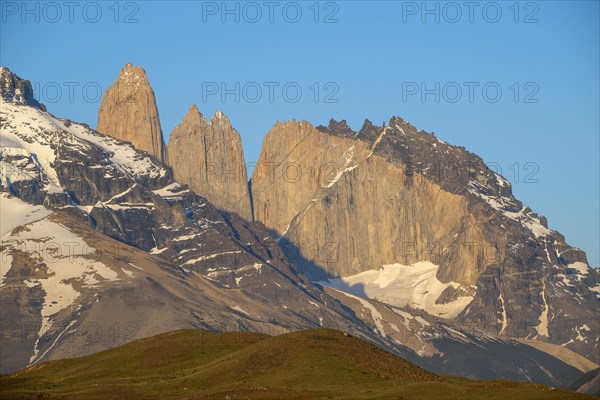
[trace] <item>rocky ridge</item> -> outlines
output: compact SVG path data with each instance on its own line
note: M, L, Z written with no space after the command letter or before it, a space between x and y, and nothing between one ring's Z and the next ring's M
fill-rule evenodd
M1 96L7 101L22 105L27 105L38 108L45 111L46 107L35 99L33 88L30 81L22 79L6 68L0 66L0 84Z

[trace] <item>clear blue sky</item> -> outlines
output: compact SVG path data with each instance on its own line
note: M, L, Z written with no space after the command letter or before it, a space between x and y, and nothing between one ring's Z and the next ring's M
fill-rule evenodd
M568 242L585 250L592 265L600 266L599 239L599 3L595 1L520 2L480 2L471 10L461 1L452 3L420 2L366 1L321 2L316 16L314 2L274 2L272 8L263 2L246 3L227 2L227 8L240 11L224 15L222 2L120 2L77 2L72 10L58 2L59 8L32 1L24 11L21 2L2 2L0 63L39 86L39 96L53 114L95 126L99 99L95 100L94 87L108 88L127 61L145 68L156 93L165 139L193 102L208 116L218 109L226 113L242 136L247 162L257 160L263 138L276 120L305 119L314 124L326 123L330 118L345 119L357 130L365 117L379 123L396 114L452 143L466 147L497 167L512 182L516 196L540 214L548 217L550 227L564 233ZM223 102L221 96L209 94L215 83L235 89L236 82L240 83L239 102L230 93ZM275 82L273 101L269 101L268 82ZM79 82L70 100L68 90L69 82ZM294 103L296 87L302 88L302 96ZM422 99L420 87L431 91ZM256 85L262 87L262 96L257 98ZM494 103L498 86L503 95ZM473 99L469 99L469 85L473 85ZM315 81L320 90L315 102ZM87 84L87 99L81 90ZM287 98L282 91L287 83Z

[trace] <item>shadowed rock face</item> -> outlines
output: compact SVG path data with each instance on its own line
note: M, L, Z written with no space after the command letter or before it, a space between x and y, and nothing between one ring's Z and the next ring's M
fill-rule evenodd
M251 221L252 217L245 162L240 135L232 126L229 119L218 110L208 122L194 104L180 123L171 133L169 143L167 147L167 162L173 169L175 179L179 182L188 184L191 189L205 197L219 208L229 212L236 212L244 219Z
M136 148L147 152L162 162L164 158L164 144L158 111L153 90L150 86L145 71L140 67L127 64L121 71L117 80L105 93L99 109L97 131L124 141L131 142Z
M32 86L30 82L19 77L6 68L0 66L0 81L1 95L4 100L15 104L31 106L45 111L46 109L45 105L41 104L34 98Z

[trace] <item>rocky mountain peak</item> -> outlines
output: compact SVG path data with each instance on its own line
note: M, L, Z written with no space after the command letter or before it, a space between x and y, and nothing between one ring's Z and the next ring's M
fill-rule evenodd
M31 106L45 111L46 107L35 99L32 86L30 80L25 80L10 71L8 68L0 66L0 85L1 95L4 100L15 103L15 104Z
M391 117L387 126L377 127L367 120L357 135L349 137L351 130L344 121L331 120L327 127L320 126L299 137L294 127L275 126L265 140L259 164L263 168L254 170L252 181L254 216L278 234L284 246L291 244L302 249L302 258L296 261L297 268L312 280L336 282L338 278L351 280L364 274L375 276L381 267L395 265L396 271L409 270L424 260L430 262L435 278L448 287L433 296L430 306L414 305L443 318L460 320L466 323L485 320L500 333L509 336L534 338L571 349L585 356L597 345L597 325L591 326L591 310L598 306L598 276L591 272L583 252L568 245L562 235L548 228L546 219L537 215L512 196L510 182L485 165L483 160L463 147L450 145L434 135L418 129L400 117ZM289 165L304 173L291 177L285 173ZM390 302L396 301L398 293L390 290ZM578 336L585 321L586 335ZM576 318L564 318L563 309Z
M188 111L181 122L181 124L184 124L188 126L195 125L199 125L197 126L203 125L209 123L204 116L199 110L196 104L192 104L188 110Z
M99 109L97 130L102 133L119 139L131 142L136 148L147 152L161 161L164 161L164 144L158 111L154 94L143 68L128 63L121 71L115 83L105 92Z
M218 110L213 114L213 115L210 120L210 123L216 123L220 126L232 128L232 127L231 123L229 119L222 111Z
M134 66L129 62L120 72L118 77L118 81L138 81L141 83L148 83L148 79L145 70L140 66Z
M356 136L357 139L363 141L370 143L374 142L383 130L383 127L378 126L373 124L370 120L366 119L365 120L362 127Z
M192 105L181 122L171 133L167 150L167 163L172 167L176 180L189 185L191 189L204 196L219 208L229 212L236 212L245 219L251 221L252 217L245 162L240 135L232 126L228 117L220 111L216 111L208 122L195 105Z
M327 128L321 125L317 127L317 130L326 133L342 137L353 138L356 134L348 124L346 120L337 121L332 118L329 122Z
M192 103L189 108L188 113L194 112L202 115L197 106L195 103Z
M399 116L392 116L389 121L388 126L401 131L405 134L422 134L433 135L430 133L426 132L422 130L418 130L414 125Z
M309 121L292 119L291 120L283 121L278 120L267 134L264 140L268 140L269 136L273 133L279 130L284 130L292 132L297 132L301 134L302 137L304 133L309 132L315 129L315 128Z

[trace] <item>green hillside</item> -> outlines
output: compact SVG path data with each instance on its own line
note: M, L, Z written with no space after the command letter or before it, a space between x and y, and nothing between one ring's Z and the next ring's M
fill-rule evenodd
M212 333L196 330L181 330L135 341L125 345L81 358L51 361L0 378L0 399L51 399L58 398L81 399L301 399L554 399L584 399L589 397L539 385L504 381L473 381L466 379L432 374L371 344L337 331L320 329L302 331L274 337L253 333Z

